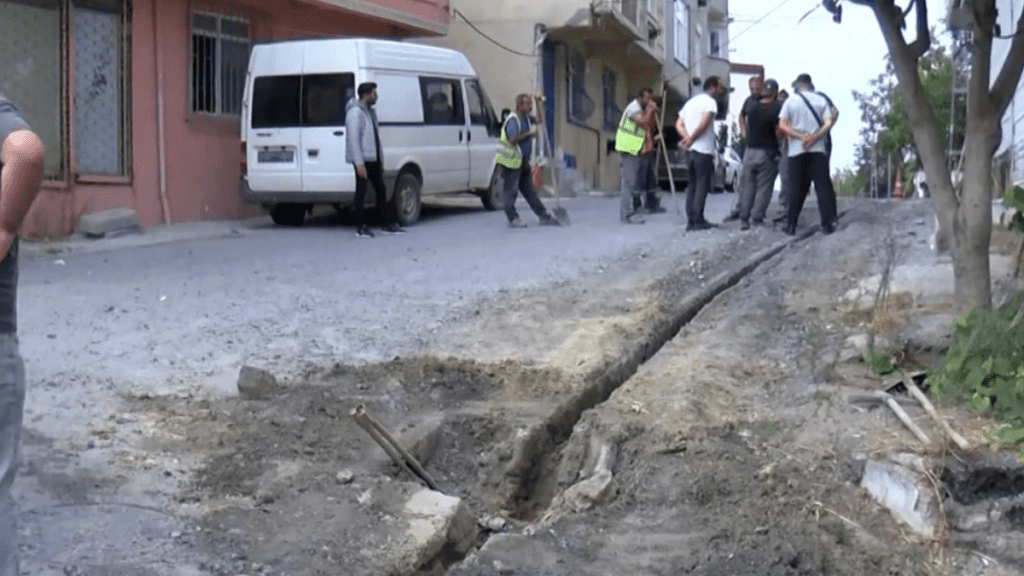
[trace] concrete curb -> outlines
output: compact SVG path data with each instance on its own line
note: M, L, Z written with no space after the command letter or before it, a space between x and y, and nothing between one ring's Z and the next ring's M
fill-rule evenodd
M547 416L527 429L525 433L518 436L512 452L513 456L506 466L502 484L497 492L499 501L511 502L535 474L544 456L556 445L570 436L574 426L585 411L603 402L635 373L639 367L652 357L710 302L721 293L735 285L761 264L777 255L789 246L808 238L818 231L813 227L758 251L737 267L720 273L712 278L704 290L683 300L679 304L651 322L634 340L640 344L624 355L609 359L583 377L584 387L571 392L571 397L558 405Z
M267 218L257 218L248 220L186 223L178 225L128 229L115 232L99 238L91 238L83 234L76 234L61 240L33 242L22 240L19 247L20 255L27 259L41 259L72 255L82 255L123 249L144 247L186 241L234 237L256 233Z

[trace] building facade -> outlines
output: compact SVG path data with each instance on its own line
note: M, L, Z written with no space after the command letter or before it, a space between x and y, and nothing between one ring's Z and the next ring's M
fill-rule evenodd
M258 209L240 204L237 188L240 173L239 112L250 47L257 42L300 37L348 35L400 37L446 35L450 16L446 0L0 0L0 91L14 101L46 145L44 187L26 220L21 234L34 238L62 237L72 232L80 214L124 206L136 210L141 224L227 218L259 214Z
M647 86L660 90L666 51L665 34L668 14L664 0L566 0L555 2L532 0L499 3L474 0L451 0L453 16L447 35L426 42L465 51L497 109L513 108L516 94L542 92L546 98L544 109L547 133L553 149L574 156L579 187L617 191L619 155L614 151L614 135L623 109L639 88Z

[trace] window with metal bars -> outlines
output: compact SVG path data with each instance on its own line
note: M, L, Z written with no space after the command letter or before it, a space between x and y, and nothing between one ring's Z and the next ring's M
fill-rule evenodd
M193 113L217 115L236 115L240 113L242 97L251 44L248 22L239 18L209 13L195 13L192 17L191 52L191 80L190 85L191 107Z

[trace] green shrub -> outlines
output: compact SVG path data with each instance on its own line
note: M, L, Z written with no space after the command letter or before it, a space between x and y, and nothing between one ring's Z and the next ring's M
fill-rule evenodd
M1009 442L1024 443L1024 318L1024 293L1020 293L1001 306L976 308L962 314L954 323L952 342L939 367L928 376L927 381L937 395L962 399L978 410L990 410L1005 425L996 432L996 437Z

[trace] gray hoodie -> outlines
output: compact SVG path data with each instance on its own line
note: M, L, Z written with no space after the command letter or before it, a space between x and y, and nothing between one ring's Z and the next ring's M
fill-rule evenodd
M377 123L375 112L354 96L346 105L346 152L345 156L346 162L358 165L378 160L378 145L375 127Z

